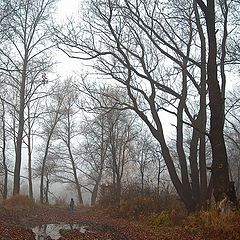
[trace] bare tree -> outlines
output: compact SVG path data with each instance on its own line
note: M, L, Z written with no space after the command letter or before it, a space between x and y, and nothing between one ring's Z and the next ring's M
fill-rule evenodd
M94 117L91 117L91 119L85 118L82 128L82 134L84 138L82 143L83 147L82 153L83 165L86 170L82 172L86 177L90 186L93 186L88 188L91 193L91 206L95 205L97 198L99 188L105 168L108 148L109 144L109 137L107 133L106 124L106 117L104 113L100 113L98 114L94 114Z
M57 138L61 140L60 146L61 150L61 154L63 154L63 162L58 165L62 166L60 168L63 174L61 175L58 174L58 179L67 180L66 176L64 176L68 172L71 177L69 178L69 182L73 182L77 191L78 200L80 204L83 204L83 200L82 196L81 187L82 186L78 175L79 174L78 169L82 166L78 166L76 158L78 157L75 153L77 148L73 146L78 144L75 139L80 135L77 123L75 119L78 118L79 110L77 106L78 99L79 97L76 89L72 80L73 79L68 79L63 82L62 89L62 94L64 99L63 103L64 113L58 125L56 133ZM66 172L66 168L69 170Z
M187 106L190 101L188 97L188 90L193 93L195 88L199 92L199 83L195 81L194 70L189 66L196 65L200 70L198 60L193 59L191 52L192 42L196 32L192 25L195 16L191 4L180 4L186 7L180 11L176 11L178 4L171 3L170 6L151 1L137 4L127 1L119 2L109 1L104 4L96 1L91 4L90 18L85 18L86 26L75 26L79 31L68 30L67 34L56 33L61 48L71 56L81 59L97 59L95 67L107 77L115 79L119 83L118 87L125 87L125 97L120 100L115 99L115 104L110 105L121 109L132 109L146 123L150 130L161 146L163 155L172 180L179 194L190 211L194 210L198 204L199 197L193 194L189 179L188 160L184 151L183 130L186 124L196 129L193 115L198 115L198 111ZM177 140L176 145L181 168L180 179L176 171L173 160L165 138L166 133L160 116L164 111L175 117L171 124L176 125ZM197 158L190 163L197 173ZM173 21L173 16L166 18L167 14L170 10L178 21ZM75 47L83 55L77 55L73 53ZM73 35L77 32L83 33L85 37ZM97 36L102 41L95 41ZM193 82L190 87L188 79ZM169 60L169 66L164 65ZM194 187L198 188L199 184L195 184ZM166 8L163 12L162 5ZM199 179L197 174L196 183ZM97 42L102 42L98 46Z
M40 133L39 134L43 139L43 143L44 145L43 150L43 154L41 162L40 187L40 202L44 204L44 178L47 177L46 172L47 162L49 151L51 146L52 138L54 137L54 133L57 125L64 114L65 112L64 100L65 96L63 95L62 94L62 88L56 85L52 87L53 90L50 97L46 99L45 100L45 104L46 104L44 112L45 112L44 116L41 117L42 121L41 122L42 128Z
M18 194L20 190L20 179L22 146L24 134L25 113L26 105L42 84L42 74L51 66L50 59L50 55L46 53L50 48L52 44L48 41L50 36L47 27L47 19L50 19L50 14L54 6L54 0L46 0L36 1L23 0L19 1L13 1L8 5L12 13L10 17L6 18L7 31L4 31L4 41L0 50L1 69L4 73L6 77L6 84L15 88L18 98L17 102L11 104L15 105L17 115L16 122L17 120L16 148L16 152L14 174L14 183L13 194Z
M144 127L144 126L139 125L142 126L135 129L137 130L134 130L138 132L134 141L135 142L134 146L134 150L131 158L137 166L136 168L139 169L140 175L141 190L142 194L144 193L145 183L147 183L147 178L151 178L151 182L152 180L153 182L155 177L157 180L156 193L159 194L160 190L161 173L165 170L166 170L160 150L159 146L160 145L156 144L156 141L148 131Z
M193 211L206 204L207 194L207 183L205 145L205 135L209 136L213 151L212 176L214 188L214 196L217 201L221 198L221 194L227 191L228 181L227 158L223 135L224 113L224 86L221 92L217 76L217 42L216 42L214 1L208 1L207 6L201 1L190 2L183 0L166 2L162 1L109 1L104 2L100 1L90 1L88 15L84 15L83 21L78 24L71 23L66 26L65 32L56 30L56 38L59 48L71 57L86 60L93 60L93 66L107 78L115 79L118 86L125 88L127 99L123 101L116 100L115 107L133 110L145 122L152 134L158 141L172 181L178 193L189 211ZM163 121L161 116L164 112L175 118L171 122L176 128L176 141L177 156L181 172L177 172L171 151L166 140L166 132L163 126ZM190 152L186 151L186 143L183 133L186 128L192 129L192 139L190 143ZM206 96L209 92L210 118L210 133L207 133ZM224 51L226 34L222 34L222 48L218 48L222 55L221 62L225 61ZM206 21L204 25L202 20L203 14ZM217 181L217 176L221 176L221 181ZM199 108L192 102L198 102ZM221 151L216 150L221 144ZM224 85L224 74L221 79ZM207 38L209 46L205 45ZM220 14L225 15L225 10ZM205 89L208 84L208 91ZM222 155L218 159L218 154ZM221 31L227 28L223 27Z
M90 119L86 118L83 135L85 137L84 146L85 149L82 154L83 156L85 167L88 170L84 172L86 178L90 179L90 182L93 186L92 190L89 189L92 194L92 204L94 204L96 200L98 189L104 173L104 179L110 179L112 189L113 199L112 203L118 205L120 201L122 188L121 184L125 172L125 168L130 160L133 149L133 140L136 133L133 131L135 119L134 115L130 112L123 112L114 107L115 102L113 99L124 98L124 93L119 89L111 86L107 87L96 84L95 86L98 91L92 91L91 86L86 81L83 85L83 91L89 95L91 101L85 100L85 109L89 110L94 117Z
M120 112L117 110L111 110L108 114L106 123L108 127L107 131L108 131L109 140L108 161L108 167L111 171L114 196L114 200L116 205L120 204L122 185L121 187L123 175L125 171L125 168L130 159L132 148L131 144L132 144L134 138L133 129L134 122L134 118L130 118L130 114L127 112Z
M38 130L35 126L38 122L38 119L42 116L40 115L44 114L43 112L39 112L40 108L40 103L42 96L38 95L34 101L31 101L27 102L26 109L26 126L24 130L25 138L24 140L23 138L23 143L27 146L28 158L28 168L27 166L28 172L28 179L29 197L33 199L33 185L32 172L32 168L34 145L34 141L36 138L36 134Z
M227 193L229 188L229 182L228 161L226 147L224 137L225 101L225 92L226 78L224 69L226 53L227 27L228 15L228 1L223 1L220 6L221 6L224 23L224 29L222 41L221 58L221 76L222 86L220 86L220 81L218 75L218 66L217 59L218 55L217 51L218 49L216 31L216 19L215 0L208 1L206 5L202 0L195 0L203 12L206 23L208 43L208 47L207 76L207 82L209 94L209 103L211 115L210 116L210 125L209 138L211 143L213 159L211 168L212 172L212 176L214 192L214 196L216 201L220 201L222 197L223 193Z
M54 153L51 153L51 149L49 149L49 151L50 153L48 153L46 163L45 161L44 174L44 181L42 187L42 202L40 203L44 203L48 204L49 202L49 193L53 193L50 190L50 188L51 184L55 183L55 176L58 169L57 162L59 160ZM35 163L35 167L32 175L34 179L35 178L41 178L42 174L42 158L41 160L42 155L41 154L37 157L39 157L39 161Z

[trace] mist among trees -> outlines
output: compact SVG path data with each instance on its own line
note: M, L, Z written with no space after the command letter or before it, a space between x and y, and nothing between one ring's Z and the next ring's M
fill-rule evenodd
M23 186L27 187L26 194L42 203L49 203L54 197L54 184L59 184L75 194L79 204L84 204L84 194L91 196L89 204L93 206L105 199L113 206L119 206L129 193L135 191L141 196L150 195L157 199L170 194L181 200L189 212L207 208L211 198L220 203L224 194L228 195L234 184L237 197L240 191L240 162L238 157L240 152L239 97L240 86L237 80L239 76L239 1L227 0L220 1L184 0L171 1L139 0L89 0L83 2L78 14L59 22L55 13L59 3L55 0L12 0L1 1L0 20L0 109L1 165L0 191L3 199L22 193ZM62 76L57 72L59 61L63 67L65 62L58 58L63 52L68 58L76 60L76 69L71 76ZM236 204L236 196L234 196L230 200Z

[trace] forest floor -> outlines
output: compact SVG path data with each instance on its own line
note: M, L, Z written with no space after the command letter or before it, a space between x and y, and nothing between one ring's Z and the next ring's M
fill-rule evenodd
M37 206L26 208L22 208L16 207L12 208L0 206L0 240L32 240L36 239L40 240L47 239L49 240L53 238L46 232L45 236L36 236L32 230L39 226L48 226L46 224L58 224L63 226L63 224L71 226L69 229L64 228L59 230L60 234L58 237L52 239L65 240L152 240L240 240L240 216L238 212L229 218L220 219L214 215L206 212L192 216L180 224L168 225L161 224L157 225L150 224L146 219L136 220L125 219L111 216L99 210L87 208L76 209L73 213L68 210L69 209L50 206ZM73 226L78 226L78 228L72 227Z

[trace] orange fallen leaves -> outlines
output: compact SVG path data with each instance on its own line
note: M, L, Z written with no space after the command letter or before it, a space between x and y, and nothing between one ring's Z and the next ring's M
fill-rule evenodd
M62 222L69 223L80 223L89 226L89 231L83 233L76 229L70 230L62 230L61 234L63 240L75 240L79 239L84 240L94 240L98 239L105 240L189 240L240 240L240 216L238 213L233 219L224 220L211 218L204 216L201 220L201 216L197 215L190 218L183 225L175 226L162 225L156 226L152 226L146 221L136 221L127 219L115 218L100 212L79 210L71 213L66 209L61 209L50 207L35 207L37 208L16 210L0 208L0 240L31 240L35 239L31 230L26 229L46 223L58 223Z

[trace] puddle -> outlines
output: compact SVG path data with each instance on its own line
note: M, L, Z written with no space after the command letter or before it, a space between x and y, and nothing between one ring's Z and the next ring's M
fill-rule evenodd
M59 232L60 229L77 229L81 232L83 233L87 231L88 226L84 226L81 224L68 224L62 223L64 224L46 224L32 228L32 230L35 234L35 239L38 240L45 240L47 236L51 237L51 239L57 239L61 237L60 233Z

